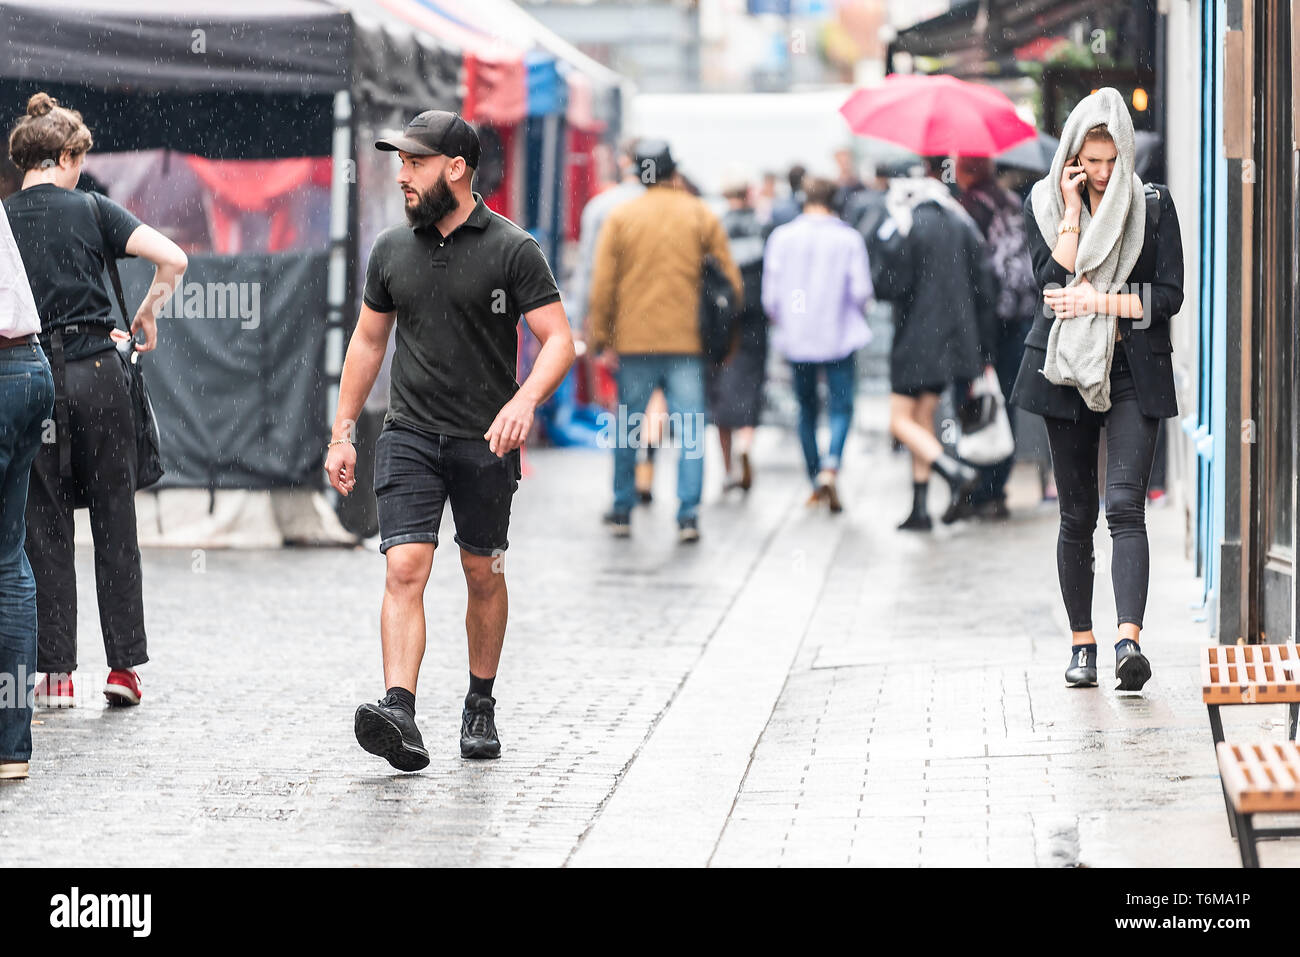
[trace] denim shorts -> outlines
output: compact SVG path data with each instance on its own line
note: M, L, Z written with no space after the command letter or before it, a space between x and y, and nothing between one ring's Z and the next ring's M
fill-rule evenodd
M385 426L377 442L374 480L382 553L395 545L416 542L437 544L444 504L450 502L456 529L455 542L466 552L487 557L507 550L511 502L522 474L518 449L499 457L491 451L486 440L426 432L391 422Z

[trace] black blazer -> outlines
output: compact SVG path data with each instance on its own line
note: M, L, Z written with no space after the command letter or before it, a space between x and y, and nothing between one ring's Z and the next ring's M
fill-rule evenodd
M1115 348L1124 348L1131 367L1140 413L1151 418L1168 418L1178 415L1172 368L1170 322L1183 303L1183 258L1180 232L1175 206L1166 185L1147 184L1147 215L1144 242L1140 256L1126 281L1131 284L1148 284L1143 310L1150 323L1147 328L1133 328L1133 319L1118 319L1121 341ZM1105 414L1090 411L1076 387L1052 385L1042 373L1053 315L1044 305L1036 311L1034 323L1025 340L1026 349L1009 402L1028 411L1055 418L1102 421ZM1071 275L1054 259L1033 215L1031 196L1024 203L1026 232L1035 276L1040 290L1054 283L1064 287ZM1158 225L1154 220L1157 206L1159 210Z

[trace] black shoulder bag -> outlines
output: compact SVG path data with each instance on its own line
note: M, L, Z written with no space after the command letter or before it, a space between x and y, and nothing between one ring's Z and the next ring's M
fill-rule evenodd
M731 350L737 310L737 299L736 292L718 260L711 254L705 253L702 258L700 273L699 321L699 334L704 355L715 365L723 362Z
M114 350L122 359L126 368L132 401L137 450L136 489L144 489L156 484L164 474L160 451L160 436L155 415L144 377L139 355L132 336L129 357L123 355L120 350ZM116 300L129 333L130 323L115 256L105 231L99 202L95 195L87 193L86 197L92 208L101 239L101 248Z

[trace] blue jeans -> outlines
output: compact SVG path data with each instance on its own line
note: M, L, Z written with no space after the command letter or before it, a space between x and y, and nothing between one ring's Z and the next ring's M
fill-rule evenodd
M853 414L856 375L854 354L850 354L842 359L826 363L791 362L794 392L799 405L798 431L809 478L815 481L817 473L822 469L839 470ZM830 442L828 455L823 456L819 453L816 430L820 409L818 390L818 373L824 369L828 388L828 416L830 427Z
M637 450L644 443L646 427L641 417L656 386L664 390L669 416L669 427L663 431L665 440L673 430L680 449L677 480L679 503L677 518L679 522L696 518L702 493L704 443L703 428L706 406L703 361L699 356L679 355L630 355L619 357L617 380L620 409L616 418L616 432L610 437L614 448L614 512L630 514L635 502L635 473Z
M33 342L0 350L0 761L27 761L31 755L31 693L35 680L37 661L37 623L36 592L33 574L24 550L26 500L31 467L41 444L43 423L52 417L54 393L52 373L41 347Z

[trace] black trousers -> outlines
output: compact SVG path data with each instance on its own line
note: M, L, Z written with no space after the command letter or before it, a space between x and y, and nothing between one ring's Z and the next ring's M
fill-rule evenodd
M77 668L77 594L74 555L74 507L88 505L94 544L95 571L100 622L110 669L129 669L148 660L143 615L141 563L134 505L136 453L133 412L126 369L115 349L66 364L64 376L69 428L67 436L49 435L56 441L43 441L31 473L26 513L27 532L25 548L37 586L38 649L37 668L43 672L71 672ZM58 442L71 442L71 475L60 475Z
M1103 415L1106 434L1106 467L1105 508L1112 541L1111 577L1116 601L1117 623L1129 622L1142 627L1149 583L1149 550L1145 522L1146 495L1161 420L1143 416L1138 407L1132 375L1122 347L1117 343L1111 369L1111 408ZM1094 564L1093 536L1099 512L1098 489L1098 453L1102 425L1095 420L1079 422L1045 416L1058 494L1061 519L1057 548L1058 579L1072 632L1091 630Z

